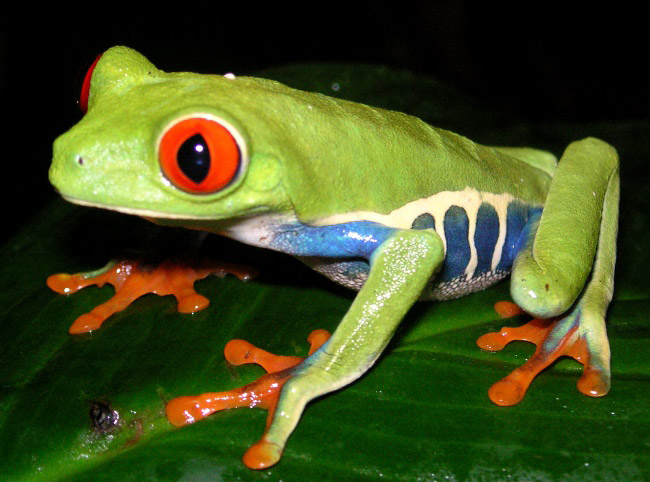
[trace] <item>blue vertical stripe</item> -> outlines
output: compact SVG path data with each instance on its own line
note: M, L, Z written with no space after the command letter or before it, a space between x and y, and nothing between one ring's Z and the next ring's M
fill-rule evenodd
M469 220L465 210L459 206L454 205L449 208L445 214L443 222L447 249L445 261L440 276L442 281L453 279L463 275L470 259L469 230Z
M478 258L478 263L475 272L477 274L491 271L492 260L499 233L499 219L496 211L492 205L483 202L479 208L477 215L476 230L475 228L474 241Z
M531 207L516 201L509 204L507 212L507 229L505 242L503 247L501 259L497 269L510 270L515 259L518 254L525 245L530 236L534 236L539 218L542 212L542 207Z

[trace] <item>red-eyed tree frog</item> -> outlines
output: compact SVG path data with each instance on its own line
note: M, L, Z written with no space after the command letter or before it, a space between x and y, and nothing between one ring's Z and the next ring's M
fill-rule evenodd
M605 313L612 297L618 215L619 181L617 152L605 142L590 137L568 145L558 164L553 154L529 148L486 147L407 115L293 89L276 82L259 78L163 72L130 48L114 47L103 54L88 73L81 102L88 111L79 123L55 141L50 180L63 197L71 202L141 216L163 225L180 226L224 235L239 241L293 255L336 282L359 291L334 333L314 332L310 338L312 348L307 358L276 357L240 340L226 344L226 358L233 363L259 363L270 373L252 384L233 391L175 398L167 406L167 416L174 425L188 424L226 407L259 405L269 410L268 426L260 441L245 452L244 463L257 470L276 464L308 401L353 382L374 364L409 308L418 300L446 300L486 288L510 274L511 296L518 307L536 318L527 325L484 336L478 342L483 348L497 350L512 340L534 341L539 347L526 364L490 388L490 398L500 406L519 403L533 378L559 356L573 356L586 366L577 388L589 396L603 396L610 388L610 354L605 325ZM60 292L71 292L86 284L112 282L118 291L113 299L75 321L71 333L96 330L106 318L145 292L177 295L181 312L200 309L206 301L192 290L193 282L217 268L193 269L164 264L152 272L120 262L96 273L53 276L48 283Z

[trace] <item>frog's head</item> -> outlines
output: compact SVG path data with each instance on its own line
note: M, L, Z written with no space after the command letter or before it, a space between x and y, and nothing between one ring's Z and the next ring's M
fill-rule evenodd
M282 185L281 159L283 154L270 139L283 136L266 113L268 108L256 108L264 103L264 95L275 88L271 82L255 79L185 73L166 73L159 70L140 54L126 47L115 47L104 53L88 73L81 101L87 112L80 122L55 141L53 162L49 173L51 182L64 197L72 202L135 214L169 223L209 224L213 220L236 218L262 212L286 210L290 203Z

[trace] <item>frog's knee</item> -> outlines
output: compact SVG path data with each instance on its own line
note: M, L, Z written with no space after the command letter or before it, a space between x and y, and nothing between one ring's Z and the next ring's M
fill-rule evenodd
M617 169L619 164L618 154L615 148L606 142L594 137L589 137L573 142L567 147L564 157L583 157L585 167L594 166L595 161L605 167L607 172Z
M511 295L516 304L532 316L540 318L550 318L560 315L568 310L576 300L577 295L567 288L567 284L561 280L528 280L524 278L517 282L511 282Z
M568 310L573 304L583 288L581 280L573 279L555 267L543 269L530 258L519 263L512 275L510 287L511 295L516 304L533 316L541 318L549 318L560 315Z

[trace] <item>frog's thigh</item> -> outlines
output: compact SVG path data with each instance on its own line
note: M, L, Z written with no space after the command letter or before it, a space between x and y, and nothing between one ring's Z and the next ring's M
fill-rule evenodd
M383 243L372 255L369 277L331 338L317 351L296 368L295 376L286 382L267 432L263 438L263 442L281 448L298 421L305 405L309 400L347 385L359 377L370 368L390 340L397 326L413 303L417 300L436 268L443 264L444 250L440 237L432 230L413 231L405 230L396 233Z
M511 293L515 302L525 310L537 317L548 318L564 313L575 301L584 288L586 279L595 267L588 287L592 298L602 298L603 312L610 300L613 281L618 210L618 159L615 149L606 143L593 137L569 144L558 165L537 230L515 261L511 282Z

